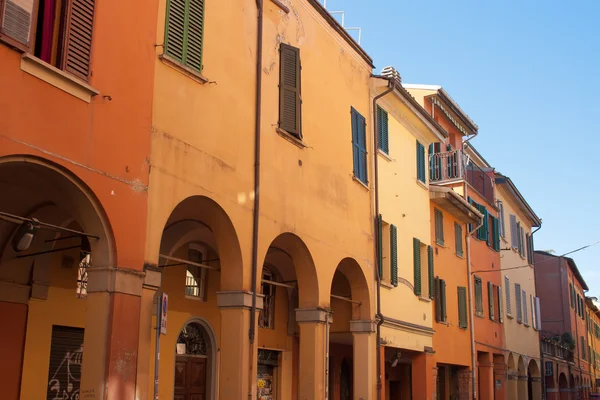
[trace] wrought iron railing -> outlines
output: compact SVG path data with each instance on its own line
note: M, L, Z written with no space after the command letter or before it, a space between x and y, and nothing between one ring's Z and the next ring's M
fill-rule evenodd
M572 362L574 361L574 352L566 346L554 340L547 338L542 338L542 352L547 355L556 357Z

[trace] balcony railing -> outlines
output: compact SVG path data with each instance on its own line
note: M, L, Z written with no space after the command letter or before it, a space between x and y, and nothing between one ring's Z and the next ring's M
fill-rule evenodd
M481 195L493 204L494 200L492 178L483 170L467 158L462 150L453 150L453 151L434 153L429 155L430 169L430 182L436 183L441 183L458 179L464 179Z
M570 349L564 345L559 342L549 338L542 338L542 352L547 355L556 357L572 362L574 361L574 352Z

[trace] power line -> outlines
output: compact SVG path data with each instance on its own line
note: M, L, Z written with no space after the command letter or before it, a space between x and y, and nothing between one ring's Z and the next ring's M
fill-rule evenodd
M547 260L536 262L532 264L527 264L525 265L506 268L482 270L471 272L471 274L479 273L492 272L501 271L505 271L523 268L538 265L544 262L550 261L553 259L547 259ZM592 243L576 249L555 257L563 257L567 255L575 253L596 245L600 243L600 240Z

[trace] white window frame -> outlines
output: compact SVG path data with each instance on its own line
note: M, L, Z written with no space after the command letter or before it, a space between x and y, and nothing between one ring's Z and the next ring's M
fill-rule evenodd
M185 294L186 298L198 299L201 300L206 301L206 288L207 268L203 268L189 264L186 266L186 273ZM206 258L207 251L206 247L196 243L190 243L188 246L188 260L197 263L202 263ZM190 260L190 251L197 251L200 255L201 261ZM193 282L194 284L190 286L189 282ZM199 275L194 277L194 272Z

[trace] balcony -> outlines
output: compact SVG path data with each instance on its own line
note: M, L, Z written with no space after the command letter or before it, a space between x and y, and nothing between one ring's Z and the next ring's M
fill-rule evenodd
M574 353L568 344L561 341L559 337L554 335L550 335L542 333L541 343L542 345L542 352L546 355L556 357L565 360L569 362L574 362Z
M485 171L476 165L466 156L462 150L453 150L453 151L434 153L429 155L430 169L430 183L446 183L459 180L464 179L482 196L490 203L494 205L494 199L492 179Z

